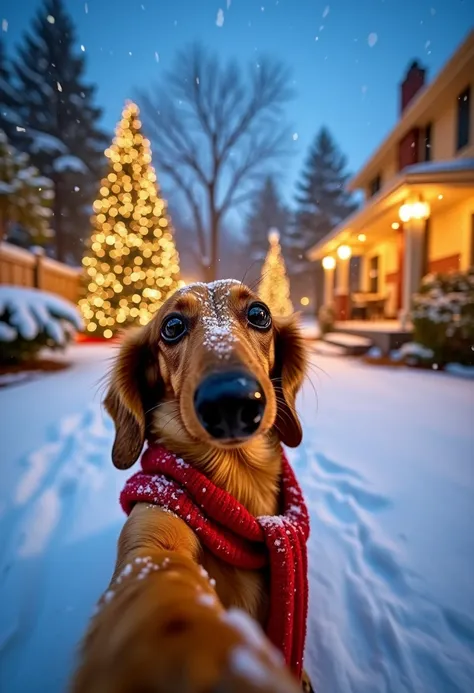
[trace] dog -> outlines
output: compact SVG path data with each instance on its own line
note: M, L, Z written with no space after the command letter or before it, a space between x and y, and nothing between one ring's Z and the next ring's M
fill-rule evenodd
M217 487L232 495L254 518L278 514L282 463L281 442L293 447L301 443L302 433L294 402L306 374L307 358L304 342L295 317L273 318L269 309L246 285L231 279L206 284L197 283L180 289L164 303L150 323L125 335L110 377L104 406L116 425L112 457L115 467L126 470L136 462L146 441L161 446L186 462ZM258 691L295 693L301 689L272 645L252 623L265 624L269 614L268 577L265 569L245 570L229 565L204 548L196 532L174 513L146 502L135 503L120 535L115 570L82 644L79 663L71 685L71 693L188 693Z

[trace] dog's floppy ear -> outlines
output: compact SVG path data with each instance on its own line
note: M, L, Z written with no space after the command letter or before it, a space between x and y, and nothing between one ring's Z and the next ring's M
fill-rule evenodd
M272 377L277 397L277 414L275 427L282 442L291 447L295 447L299 445L302 439L302 428L295 409L296 396L303 382L306 372L307 360L305 344L298 323L296 316L273 319L275 339L275 362L272 371Z
M104 403L106 409L114 421L116 433L112 453L113 464L120 469L126 469L133 465L139 456L144 444L146 424L145 394L151 386L147 382L147 377L152 367L152 357L146 327L128 332L125 336L110 376L109 387ZM158 370L157 358L153 370Z

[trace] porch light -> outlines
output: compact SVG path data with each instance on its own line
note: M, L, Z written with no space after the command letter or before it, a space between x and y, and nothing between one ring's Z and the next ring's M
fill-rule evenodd
M366 235L362 233L358 235L358 241L361 242L365 242L366 240Z
M325 256L322 261L322 265L325 270L332 270L335 268L336 262L334 257L330 256Z
M412 203L407 203L401 206L399 210L399 216L402 222L408 222L412 220L425 220L429 218L430 212L430 205L426 202L421 201L417 201Z
M309 298L307 296L303 296L300 300L301 305L305 306L309 305Z
M400 224L398 222L394 222L391 224L391 228L394 230L398 230L400 228Z
M338 247L337 252L338 257L342 260L347 260L351 257L352 253L350 246L346 245L342 245Z

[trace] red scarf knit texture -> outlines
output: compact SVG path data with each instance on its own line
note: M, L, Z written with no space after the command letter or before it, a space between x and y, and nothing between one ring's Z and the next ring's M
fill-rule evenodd
M296 677L301 679L308 603L307 557L306 544L309 533L309 517L302 493L291 467L282 449L281 500L281 515L254 517L231 495L211 482L206 476L161 446L150 446L145 451L141 459L142 469L128 480L120 496L121 506L128 515L137 502L152 503L176 514L197 534L203 546L226 563L242 569L255 570L269 566L270 580L270 603L266 633L271 641L281 652Z

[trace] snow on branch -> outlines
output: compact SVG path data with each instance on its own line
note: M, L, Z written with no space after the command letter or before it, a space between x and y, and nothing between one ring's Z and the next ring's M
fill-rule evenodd
M36 339L40 333L44 333L60 346L64 346L71 335L71 330L82 330L83 325L78 311L72 303L56 295L37 289L5 285L0 287L0 341L11 342L18 338L30 341Z

